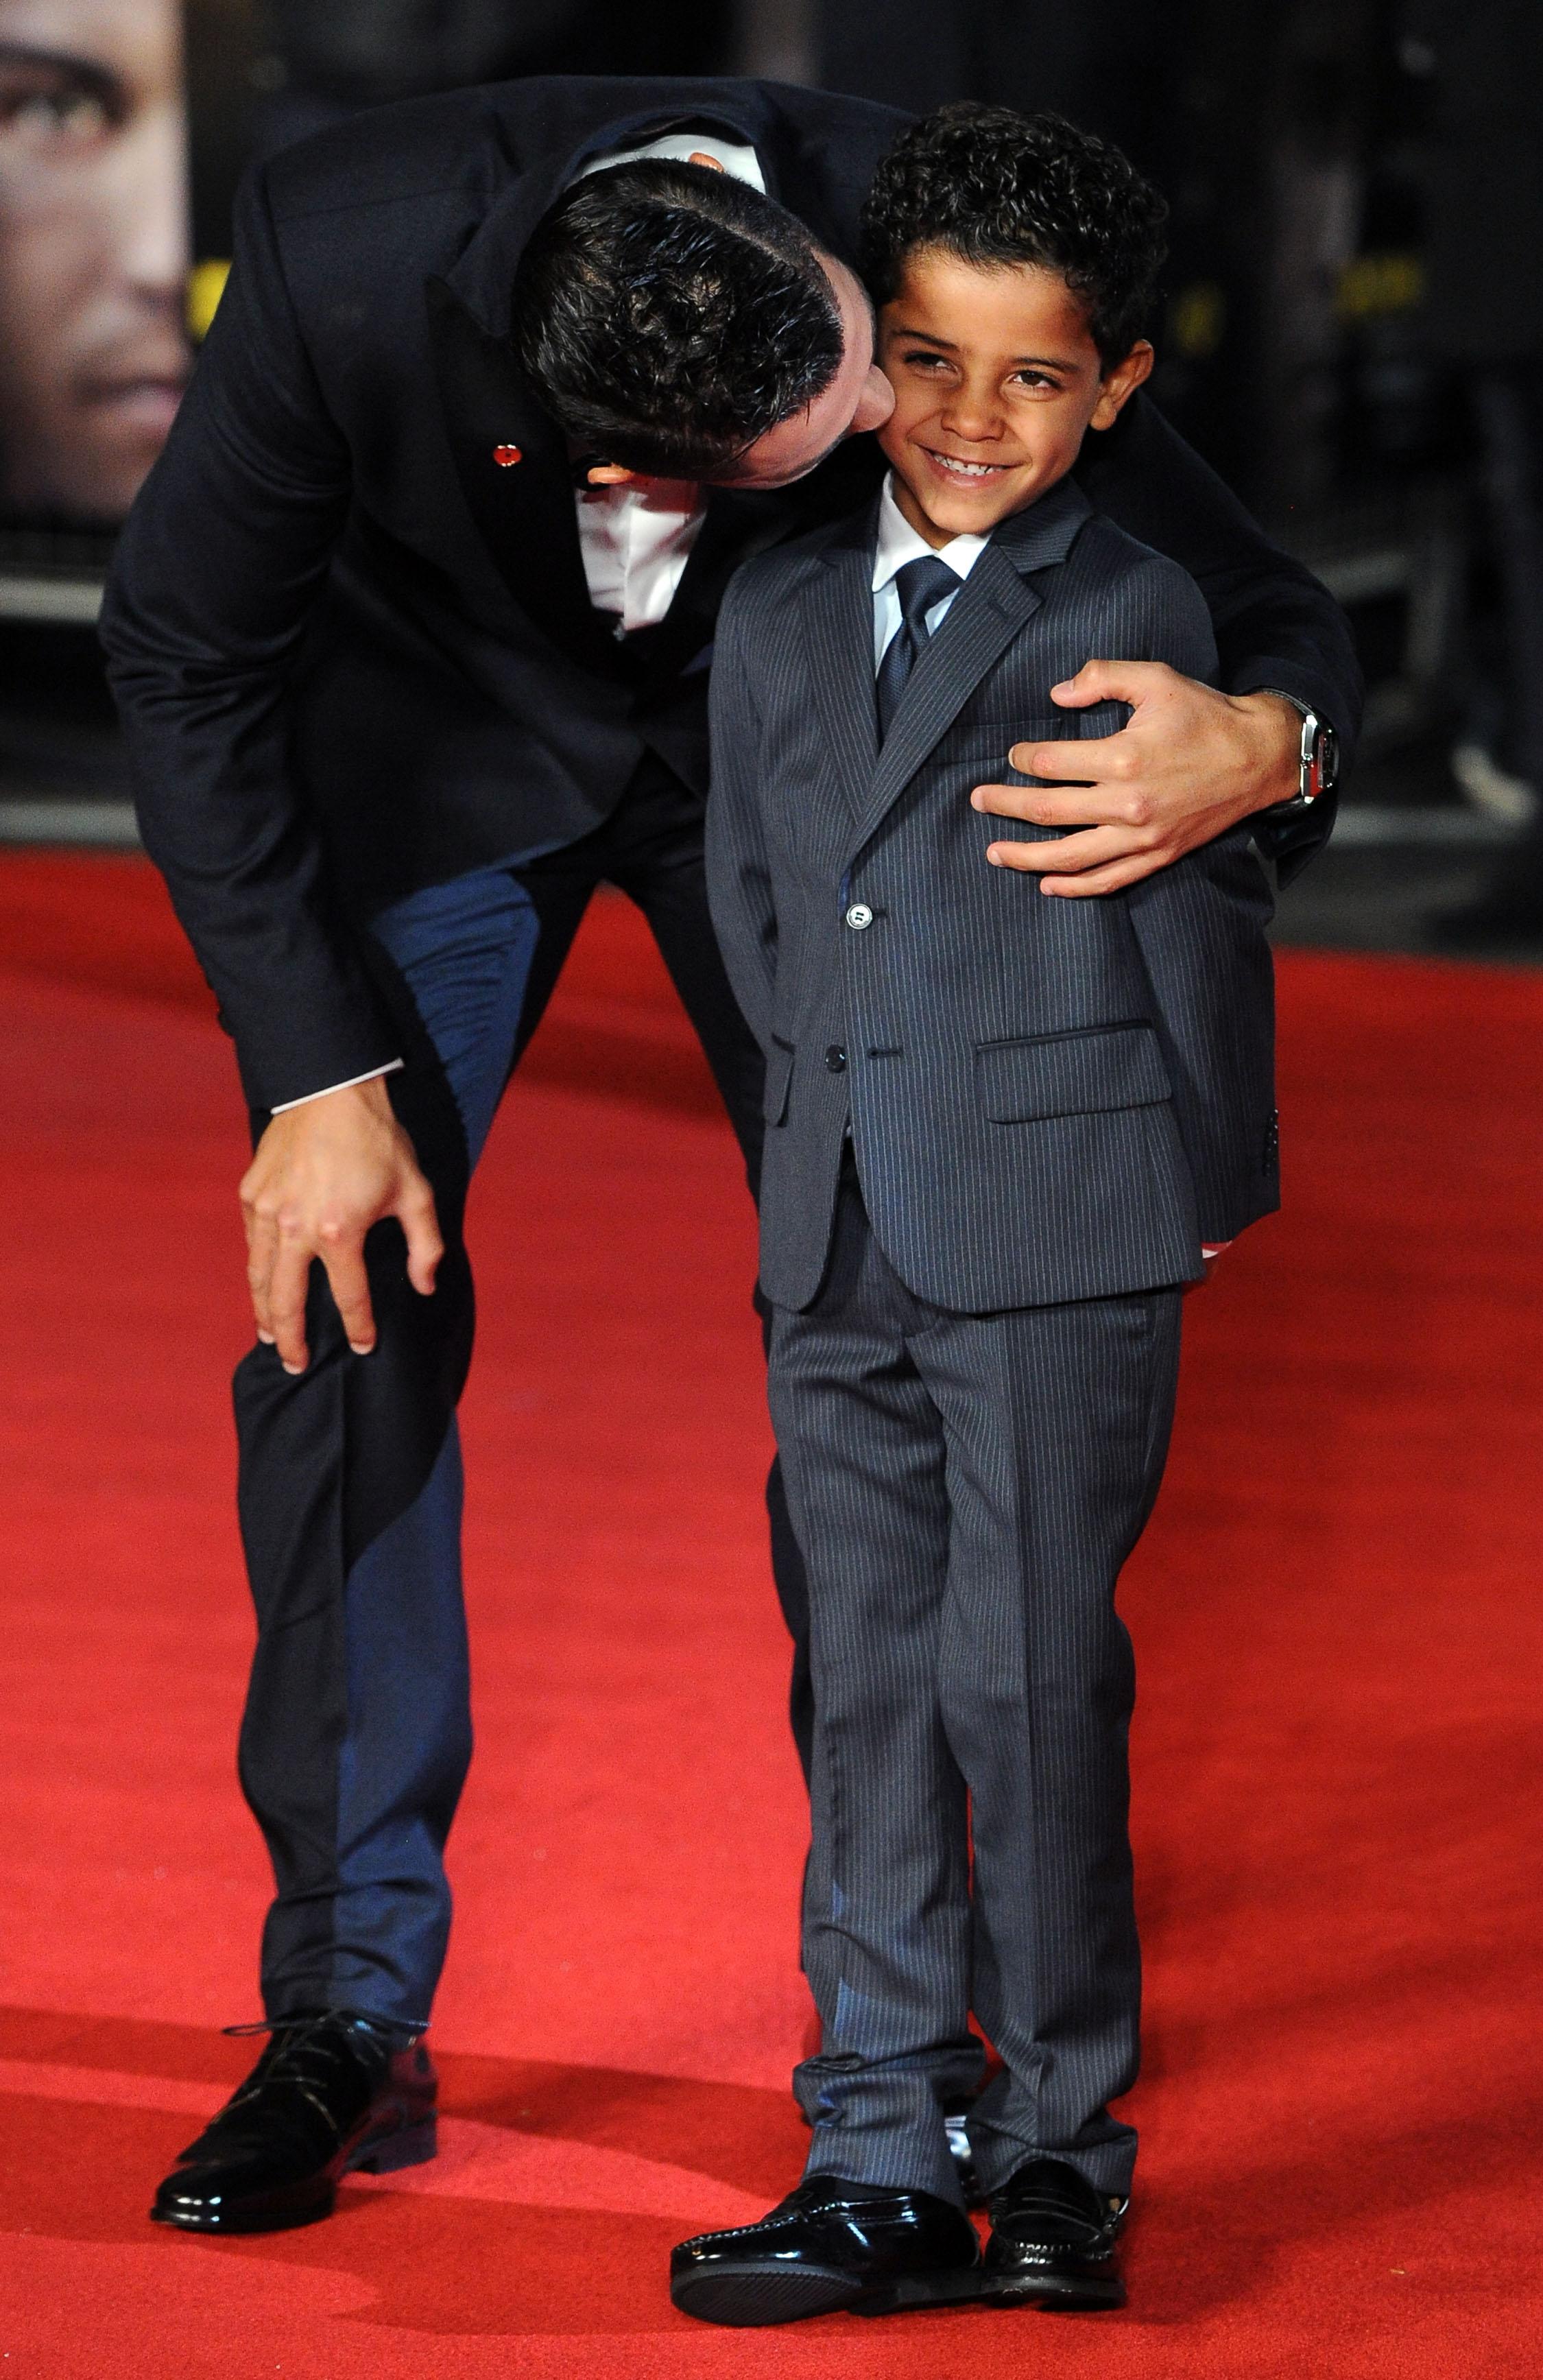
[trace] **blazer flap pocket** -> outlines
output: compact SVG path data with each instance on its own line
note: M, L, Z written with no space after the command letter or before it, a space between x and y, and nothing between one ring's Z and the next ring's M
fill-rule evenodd
M976 1051L977 1098L983 1112L991 1122L1013 1123L1159 1103L1171 1097L1171 1085L1156 1034L1148 1024L1135 1022L978 1045Z
M780 1126L785 1120L795 1053L793 1047L774 1037L767 1057L763 1100L763 1118L769 1123Z

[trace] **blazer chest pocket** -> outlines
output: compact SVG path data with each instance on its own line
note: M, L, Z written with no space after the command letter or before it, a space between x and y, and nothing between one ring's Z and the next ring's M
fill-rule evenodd
M973 716L955 725L941 748L948 758L995 759L1006 773L1008 749L1018 744L1066 743L1105 737L1123 730L1132 713L1128 705L1111 700L1082 710L1067 710L1047 714L1032 714L1027 706L1015 713L1004 705L1000 692L993 689L988 708L994 716Z
M763 1099L763 1118L768 1124L780 1125L785 1123L795 1055L795 1048L773 1037L766 1065Z
M1155 1032L1146 1023L1135 1022L978 1045L976 1051L976 1092L982 1113L992 1122L1009 1123L1157 1104L1171 1098L1171 1084Z

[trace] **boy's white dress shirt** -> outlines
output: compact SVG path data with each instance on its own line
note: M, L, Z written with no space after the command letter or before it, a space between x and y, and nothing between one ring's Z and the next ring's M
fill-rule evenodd
M990 540L972 534L961 534L942 549L933 548L905 519L893 496L893 473L887 474L881 492L872 582L874 596L875 674L902 621L901 601L893 581L901 568L913 560L933 555L956 572L961 587ZM956 597L954 590L929 610L924 618L929 636L936 633Z

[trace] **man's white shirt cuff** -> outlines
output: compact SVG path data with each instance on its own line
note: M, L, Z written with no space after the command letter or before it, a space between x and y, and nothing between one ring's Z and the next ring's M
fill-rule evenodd
M292 1100L277 1104L270 1111L273 1115L289 1111L342 1089L379 1078L402 1069L405 1062L398 1057L385 1064L342 1082L332 1085Z

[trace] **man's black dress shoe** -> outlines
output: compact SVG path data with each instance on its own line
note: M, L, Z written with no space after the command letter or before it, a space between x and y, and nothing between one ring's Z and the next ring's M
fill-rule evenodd
M203 2133L184 2153L156 2194L152 2220L200 2232L254 2233L293 2228L321 2219L333 2212L338 2178L350 2171L386 2172L428 2160L435 2155L437 2077L423 2045L361 2017L333 2011L278 2023L250 2076Z
M1125 2293L1115 2248L1129 2203L1125 2198L1100 2193L1076 2169L1054 2158L1036 2158L1022 2166L989 2202L992 2228L985 2253L986 2291L992 2302L1040 2306L1064 2310L1111 2308L1124 2304Z
M980 2292L980 2256L974 2229L961 2209L928 2192L891 2190L822 2175L808 2178L762 2220L747 2227L700 2235L679 2245L671 2255L671 2295L678 2309L700 2319L734 2326L768 2325L838 2310L871 2314L974 2300Z

